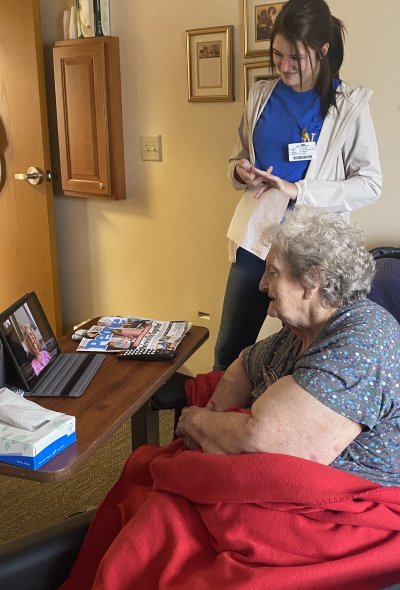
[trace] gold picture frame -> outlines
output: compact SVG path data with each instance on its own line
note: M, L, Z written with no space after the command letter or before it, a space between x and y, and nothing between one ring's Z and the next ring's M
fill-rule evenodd
M188 102L234 101L233 66L233 25L190 30L186 31L187 59L188 96Z
M244 22L244 57L257 56L267 56L269 51L271 34L272 28L276 17L286 2L266 2L262 0L243 0Z
M252 85L256 82L260 80L273 80L279 78L279 75L276 73L272 73L271 66L269 61L257 61L259 62L245 63L243 65L244 93L244 101L246 105L248 97L249 91Z

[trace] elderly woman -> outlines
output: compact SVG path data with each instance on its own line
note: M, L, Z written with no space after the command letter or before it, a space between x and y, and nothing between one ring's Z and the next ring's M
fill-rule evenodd
M297 209L267 235L272 245L260 288L270 296L269 314L282 320L284 328L278 333L244 350L221 378L206 407L185 408L177 428L180 437L165 447L144 444L129 457L121 476L97 512L74 569L61 590L124 590L143 587L147 590L253 590L258 587L279 590L346 590L353 588L376 590L399 581L400 530L399 445L399 372L400 327L387 311L366 299L374 272L374 262L363 244L361 233L337 216ZM188 392L201 397L216 372L188 381Z
M28 325L23 325L22 329L24 336L26 345L33 358L31 362L31 365L35 375L39 375L51 360L51 356L47 350L40 347L39 342L32 328Z
M361 232L332 214L322 214L300 207L288 215L284 223L267 231L266 238L272 245L266 261L266 270L259 287L271 298L267 314L281 319L284 327L276 334L244 350L239 357L228 369L219 383L206 408L191 407L184 410L176 431L193 447L193 441L205 451L215 453L282 453L315 461L349 471L385 485L400 485L400 373L399 369L400 331L398 323L386 310L366 299L374 273L374 261L364 245ZM232 407L250 408L249 414L229 412Z

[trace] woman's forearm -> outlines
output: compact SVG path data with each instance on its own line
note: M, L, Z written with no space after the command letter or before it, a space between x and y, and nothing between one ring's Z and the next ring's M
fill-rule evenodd
M249 407L251 400L252 385L247 375L242 358L239 356L228 368L219 382L210 400L207 405L208 409L216 411L225 411L233 408L245 408Z
M231 454L236 454L252 452L258 452L252 443L249 434L248 424L251 419L250 414L234 412L215 412L202 408L191 407L184 410L180 419L177 430L178 435L189 435L201 447L204 452L212 453Z

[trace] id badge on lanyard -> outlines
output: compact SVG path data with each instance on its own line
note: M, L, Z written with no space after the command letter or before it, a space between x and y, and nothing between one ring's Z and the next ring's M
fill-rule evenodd
M316 142L312 140L315 134L312 134L312 138L310 139L308 132L304 129L302 132L302 136L303 142L298 143L294 143L288 144L288 154L290 162L299 161L305 161L314 160L316 156Z
M304 143L296 143L288 144L289 161L293 162L294 161L310 160L314 160L316 156L316 142L306 142Z

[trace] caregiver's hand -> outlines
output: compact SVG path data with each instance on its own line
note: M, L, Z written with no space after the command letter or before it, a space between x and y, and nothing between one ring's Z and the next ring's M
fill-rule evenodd
M256 168L246 159L242 159L237 162L235 169L235 175L238 181L244 182L246 184L250 186L257 186L263 182L263 177L259 175Z
M293 183L286 181L279 177L272 174L273 167L269 166L265 172L261 170L253 167L254 172L257 178L261 178L262 182L257 192L255 193L254 198L257 199L266 191L271 188L275 188L283 192L289 196L292 200L296 200L297 196L297 186Z

